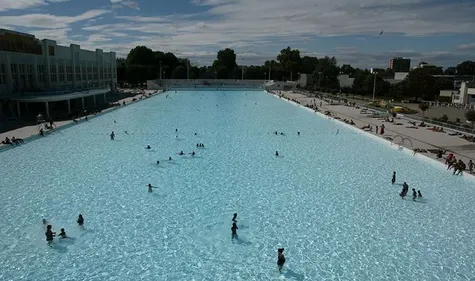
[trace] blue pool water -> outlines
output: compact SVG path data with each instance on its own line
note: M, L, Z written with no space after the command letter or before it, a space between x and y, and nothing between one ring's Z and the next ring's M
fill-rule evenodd
M0 280L364 280L473 280L475 276L475 218L473 182L465 178L453 176L443 168L394 149L359 132L265 93L232 91L228 92L171 92L171 99L161 95L123 108L1 154L0 225ZM424 194L424 201L412 202L410 194L404 201L398 196L401 186L390 184L393 169L398 173L398 183L404 181ZM57 232L63 227L73 239L57 241L51 249L46 244L41 218L46 218ZM277 274L277 247L284 247L287 260L282 274ZM231 243L231 216L238 212L238 242ZM85 230L79 229L75 222L79 212L85 216ZM197 153L195 157L176 155L180 150ZM151 194L147 192L147 183L158 186ZM115 142L108 139L111 131L117 133ZM205 149L196 149L196 143L205 143ZM272 135L276 130L287 135ZM276 149L282 156L274 157ZM143 149L151 144L152 150Z

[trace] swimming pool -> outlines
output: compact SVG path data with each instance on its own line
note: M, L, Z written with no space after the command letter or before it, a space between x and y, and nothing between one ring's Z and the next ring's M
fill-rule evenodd
M475 219L473 182L450 174L438 166L412 157L336 122L328 120L264 92L170 92L171 99L161 95L123 108L1 154L0 225L0 280L274 280L283 278L291 280L470 280L475 277L475 256L473 228ZM46 244L41 218L46 218L57 232L62 226L73 239L56 242L51 249ZM424 202L413 202L409 196L403 201L398 195L401 187L390 183L392 170L398 173L397 183L405 182L424 193ZM287 260L282 275L277 273L277 247L284 247ZM231 243L231 216L238 212L238 242ZM75 222L79 212L85 217L85 229L80 231ZM147 193L147 183L160 187L151 193ZM177 156L182 149L186 154L195 151L196 155ZM112 130L116 135L114 142L108 138ZM195 148L196 143L204 143L205 149ZM274 131L284 132L286 136L274 135ZM279 150L280 157L273 156Z

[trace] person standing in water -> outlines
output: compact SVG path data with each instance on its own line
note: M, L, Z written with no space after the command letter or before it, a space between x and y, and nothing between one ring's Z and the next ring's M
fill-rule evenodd
M111 140L114 140L115 139L115 135L113 131L112 132L110 135Z
M52 247L51 246L51 245L53 242L54 236L57 234L54 232L52 232L52 227L51 225L47 225L47 229L45 233L46 239L48 246Z
M148 186L148 192L152 192L152 188L158 188L153 186L149 183Z
M422 195L420 190L418 190L418 198L422 198Z
M237 228L236 222L233 222L231 229L232 231L232 241L234 241L234 239L238 239L237 232L238 226Z
M77 221L77 222L80 227L84 227L84 219L82 215L83 214L79 214Z
M415 189L414 188L412 189L413 193L413 201L415 201L417 197L418 194L417 193Z
M279 273L281 273L281 272L286 260L284 254L283 255L284 248L279 248L278 251L278 258L277 262Z
M392 184L395 184L396 180L396 173L397 172L393 171L392 180L391 179Z
M279 155L278 151L276 151L275 154L276 157L280 156Z
M237 222L237 213L234 213L232 220L233 222Z

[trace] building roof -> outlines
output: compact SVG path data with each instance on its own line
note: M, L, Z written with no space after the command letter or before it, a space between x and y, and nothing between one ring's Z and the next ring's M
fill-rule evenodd
M13 101L26 102L36 103L34 102L47 102L62 101L74 99L96 95L103 94L111 91L110 88L106 88L102 89L99 89L86 91L82 91L74 92L58 95L52 95L45 92L45 95L33 96L26 96L14 97L8 98Z

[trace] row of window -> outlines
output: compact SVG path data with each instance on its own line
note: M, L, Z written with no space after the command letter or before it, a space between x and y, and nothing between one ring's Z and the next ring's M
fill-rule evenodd
M116 78L116 72L111 72L109 68L102 68L102 72L98 73L98 67L82 67L83 72L81 72L81 66L76 66L76 80L92 80ZM59 66L57 68L55 63L54 65L50 65L50 78L52 82L71 82L73 79L73 70L72 66L57 65ZM33 65L29 64L11 64L12 77L14 81L20 77L25 77L26 82L26 75L33 77ZM38 83L45 83L46 68L45 65L37 65L37 69ZM6 84L6 64L0 64L0 84Z

